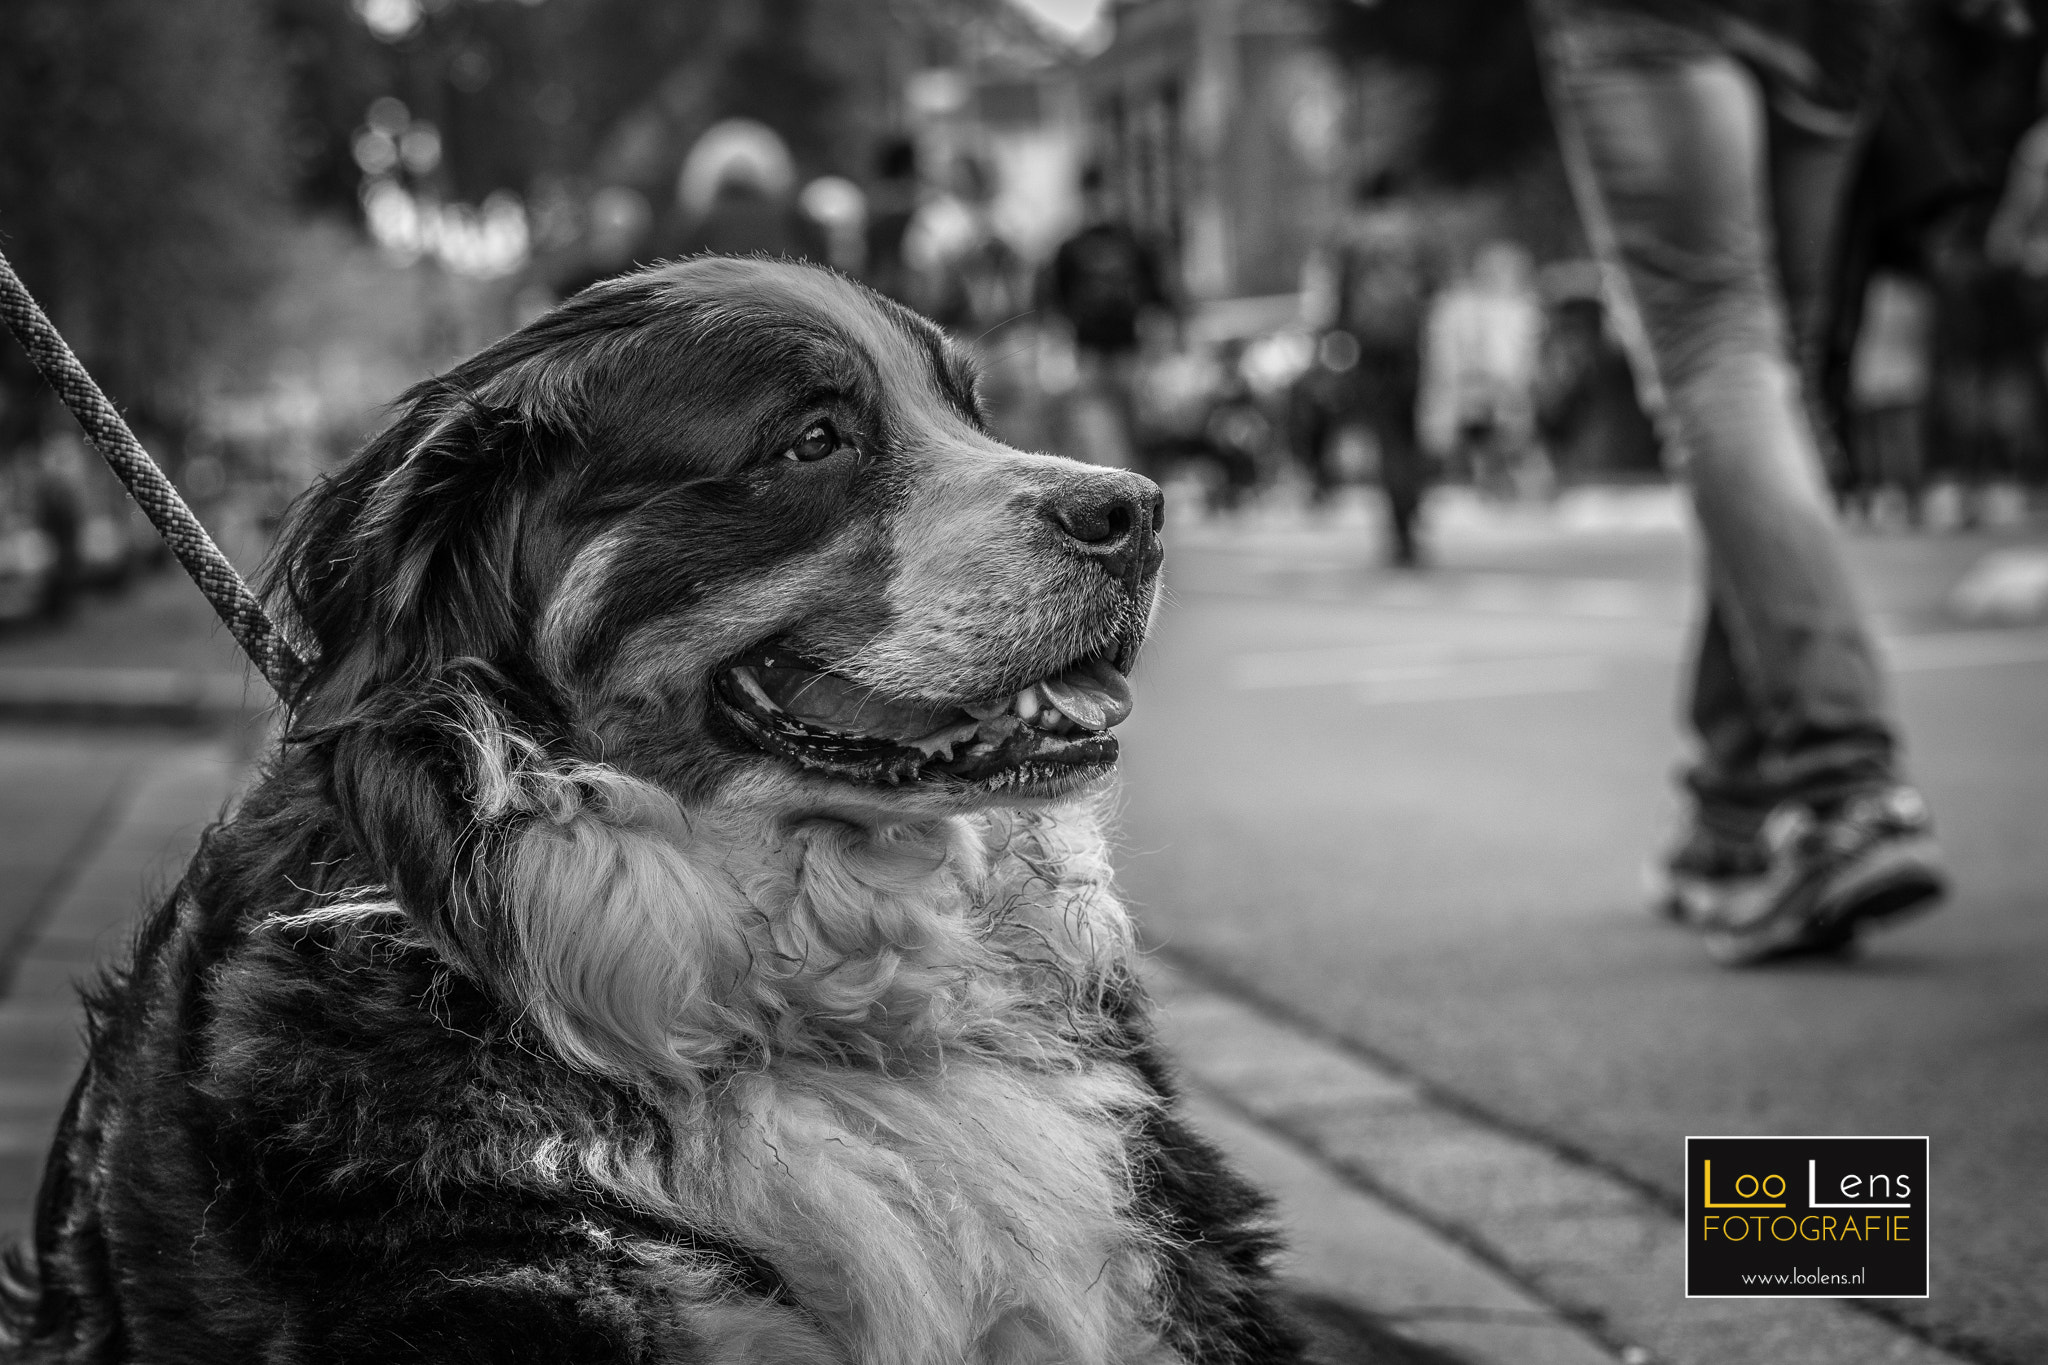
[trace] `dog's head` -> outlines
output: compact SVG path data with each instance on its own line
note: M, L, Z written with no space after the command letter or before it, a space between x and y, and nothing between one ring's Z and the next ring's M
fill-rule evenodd
M684 797L919 813L1064 794L1103 776L1116 760L1112 728L1130 709L1126 682L1154 603L1159 559L1159 490L1137 475L1009 449L987 432L968 361L931 324L831 272L787 263L707 257L601 284L408 396L392 427L312 495L284 545L286 585L321 659L301 709L315 720L341 715L383 689L418 687L459 660L479 660L523 694L521 726L559 731L537 737L642 776Z
M1127 684L1158 591L1160 494L1141 476L1008 449L987 433L966 360L921 318L826 270L770 261L700 258L601 284L406 396L391 427L305 496L280 539L272 590L317 660L294 700L293 752L307 755L364 866L331 875L381 881L445 955L520 1004L572 1058L613 1070L715 1056L738 1035L763 1036L817 991L817 1012L864 1019L832 963L873 956L871 1004L910 982L904 958L964 929L936 920L910 928L886 902L954 856L933 816L1055 799L1094 784L1113 767ZM876 835L860 848L829 835L833 864L778 883L783 901L841 894L828 951L799 907L765 916L732 902L734 820L764 849L806 849L805 816Z

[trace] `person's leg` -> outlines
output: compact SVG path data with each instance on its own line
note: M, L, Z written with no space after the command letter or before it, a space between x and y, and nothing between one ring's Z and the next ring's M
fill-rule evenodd
M1776 290L1766 113L1761 89L1749 71L1697 33L1636 15L1555 0L1539 5L1547 64L1573 187L1597 250L1615 270L1617 314L1647 395L1684 467L1708 554L1712 600L1692 708L1703 752L1688 781L1706 815L1731 823L1796 803L1824 814L1894 787L1894 739L1882 675L1840 548L1785 310ZM1802 307L1814 296L1817 271L1801 275ZM1801 193L1793 217L1818 211Z
M1422 561L1416 525L1427 478L1423 459L1410 424L1405 430L1399 422L1382 421L1374 424L1374 436L1380 452L1380 475L1390 534L1389 557L1393 566L1405 568L1418 567Z
M1078 349L1079 382L1069 399L1069 420L1075 456L1089 463L1118 468L1136 468L1137 458L1134 442L1135 424L1133 420L1125 353L1104 351L1096 348Z
M1792 333L1794 353L1809 393L1817 398L1821 391L1829 320L1839 301L1834 298L1844 216L1862 143L1862 130L1851 117L1792 121L1773 114L1768 123L1769 198L1777 272ZM1808 407L1817 433L1824 442L1829 438L1828 418L1816 400Z
M1575 180L1585 207L1602 218L1640 323L1639 346L1663 393L1668 431L1682 450L1697 516L1710 554L1716 604L1760 731L1759 760L1782 769L1768 785L1787 797L1822 781L1876 783L1888 780L1893 744L1882 679L1839 546L1783 309L1772 288L1764 103L1754 78L1734 60L1708 49L1630 62L1560 62L1555 83L1576 149Z
M1376 449L1379 481L1385 505L1389 535L1388 558L1394 567L1416 568L1422 563L1417 523L1428 478L1429 457L1421 447L1415 419L1420 378L1406 357L1383 357L1364 371L1369 377L1360 411Z
M1308 435L1305 449L1306 465L1310 480L1310 497L1313 504L1320 506L1328 500L1336 485L1336 444L1341 428L1326 404L1318 402L1311 405L1312 410L1308 420Z

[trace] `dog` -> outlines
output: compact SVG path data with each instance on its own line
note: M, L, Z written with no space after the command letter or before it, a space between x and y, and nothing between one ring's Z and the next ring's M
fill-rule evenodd
M1112 888L1100 812L1136 660L1159 594L1161 494L1141 476L1009 449L990 436L968 361L930 323L828 270L790 262L703 256L600 283L401 399L391 425L299 500L282 530L265 591L311 661L265 771L140 932L129 964L88 991L89 1059L62 1121L39 1198L33 1253L14 1258L0 1294L0 1341L16 1361L664 1362L675 1365L1293 1361L1302 1349L1276 1298L1268 1206L1185 1121L1134 970L1133 927Z

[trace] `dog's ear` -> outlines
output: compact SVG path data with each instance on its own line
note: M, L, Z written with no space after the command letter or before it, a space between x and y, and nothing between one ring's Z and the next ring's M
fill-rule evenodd
M332 792L350 839L407 914L445 956L512 1006L573 1064L618 1075L656 1074L688 1079L760 1024L727 998L749 975L751 944L731 901L730 875L716 860L693 853L693 834L675 797L613 768L552 756L513 715L518 690L480 663L469 660L419 687L385 692L330 729Z
M268 579L271 602L306 636L315 659L296 702L326 717L346 710L371 689L432 677L456 657L480 658L504 667L523 652L534 604L523 602L518 562L523 520L552 460L576 445L573 416L559 386L544 393L514 370L499 374L479 387L449 379L429 381L405 395L397 419L349 462L308 489L281 530Z
M570 437L567 404L516 382L518 367L478 375L473 362L447 379L426 382L405 395L395 421L345 464L315 484L293 508L273 553L267 584L271 601L311 647L312 664L294 699L291 741L319 754L351 841L403 906L444 952L480 976L496 975L509 950L493 936L496 917L475 912L486 891L473 874L490 835L477 819L477 734L535 747L562 730L543 683L531 675L525 645L532 604L523 602L518 560L524 512L540 486L547 458Z

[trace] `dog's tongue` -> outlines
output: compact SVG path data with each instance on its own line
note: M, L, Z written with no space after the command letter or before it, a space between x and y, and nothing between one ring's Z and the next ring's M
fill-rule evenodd
M829 673L763 668L757 671L763 683L784 709L804 722L842 732L889 738L925 735L955 716L955 708L895 700L881 696L871 688Z
M760 688L767 699L803 723L844 733L903 740L929 736L940 730L981 716L987 725L986 711L888 698L863 685L831 673L770 660L743 670ZM1132 711L1131 691L1123 675L1106 661L1092 660L1034 685L1043 698L1082 730L1102 732L1122 722Z
M1132 694L1126 678L1105 660L1092 660L1076 666L1058 678L1044 680L1039 686L1045 697L1073 722L1090 731L1104 731L1122 722L1132 711Z

